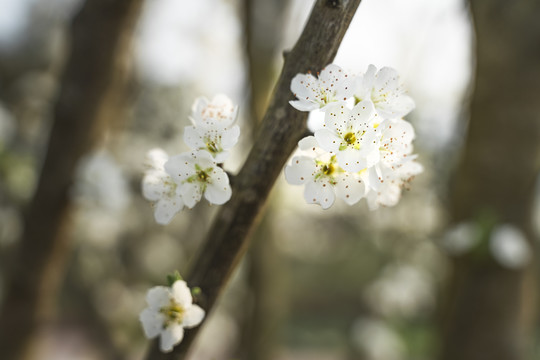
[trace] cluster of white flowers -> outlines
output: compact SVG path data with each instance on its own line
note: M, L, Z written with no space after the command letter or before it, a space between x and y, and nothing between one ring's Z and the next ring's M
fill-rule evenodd
M386 67L377 71L374 65L370 65L366 73L354 76L347 73L337 65L330 64L315 77L311 74L297 74L291 82L291 90L298 99L289 103L299 111L314 111L324 114L324 120L318 123L311 123L310 129L314 132L314 136L309 136L299 141L299 151L285 169L285 177L290 184L305 185L304 195L307 202L319 204L324 210L333 205L336 195L350 205L357 203L361 198L366 198L370 209L375 210L379 205L393 206L399 201L402 189L411 178L423 170L422 166L415 161L416 155L412 154L413 148L414 130L410 123L401 118L414 108L414 102L405 92L400 84L397 72L393 69Z
M193 304L192 294L185 281L181 280L176 280L170 287L160 286L153 287L148 291L146 299L149 306L141 312L140 319L146 336L151 339L160 336L160 349L164 352L168 352L172 350L174 346L182 341L184 334L184 328L191 328L200 324L205 316L205 311L197 305Z
M210 101L203 97L196 99L192 109L192 113L190 119L193 125L184 127L184 141L192 150L169 158L167 154L161 149L154 149L148 152L148 168L143 179L142 185L144 197L153 202L155 207L155 218L158 223L165 225L169 223L177 212L181 211L184 207L193 208L201 199L203 195L209 203L220 205L228 201L232 195L228 175L220 166L227 158L230 150L238 141L240 130L238 126L234 124L237 114L237 108L226 95L217 95Z

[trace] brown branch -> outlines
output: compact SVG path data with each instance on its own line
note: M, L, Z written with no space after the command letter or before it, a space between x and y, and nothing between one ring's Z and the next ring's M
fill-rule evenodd
M246 250L248 243L248 236L275 181L300 138L306 131L306 114L293 109L288 103L293 97L289 89L292 78L298 73L304 73L310 70L317 72L333 60L343 37L361 0L347 0L337 1L319 0L315 4L307 24L297 43L286 59L283 69L275 89L273 98L265 115L254 146L236 180L231 200L221 208L187 279L190 286L199 286L203 292L201 306L209 313L217 299ZM146 359L183 359L187 352L200 327L186 331L184 341L169 354L160 353L158 341L154 341Z
M0 310L0 346L2 359L22 359L31 347L31 341L37 327L50 316L63 276L66 261L69 255L70 241L65 231L70 205L68 193L72 183L77 162L100 138L104 128L102 112L112 82L118 74L121 63L120 55L127 49L143 0L116 1L104 0L92 0L87 2L74 19L71 28L71 51L61 82L61 87L54 110L54 123L51 131L49 143L38 185L25 217L25 225L23 235L14 258L10 276L6 282L6 296Z

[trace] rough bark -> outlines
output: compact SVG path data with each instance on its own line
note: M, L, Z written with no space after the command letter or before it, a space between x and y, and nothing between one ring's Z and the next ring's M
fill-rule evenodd
M31 341L37 327L51 316L65 269L65 264L70 252L70 241L66 231L70 208L69 193L78 160L100 139L105 127L103 112L103 105L111 95L108 91L118 72L122 59L119 55L126 52L143 0L116 1L110 0L93 0L87 2L73 20L71 28L71 48L54 109L54 120L40 177L34 196L25 214L25 224L23 234L17 250L6 286L6 297L0 310L0 339L1 359L21 359L31 351Z
M333 60L343 37L361 0L319 0L315 4L307 24L296 45L287 56L281 75L274 89L273 97L263 120L253 148L233 185L233 195L230 201L221 208L217 215L198 256L195 260L187 279L189 286L197 286L202 289L201 306L209 313L217 299L246 250L250 232L278 175L300 139L306 133L306 113L298 112L287 103L294 98L290 91L290 82L297 73L317 72ZM157 341L154 342L146 359L183 359L200 326L187 331L181 344L168 354L161 353Z
M477 36L477 70L474 93L471 105L471 117L463 157L458 169L452 195L451 212L454 222L473 221L487 217L496 224L509 223L521 229L532 244L534 235L531 229L532 211L536 177L540 168L540 103L537 98L540 93L540 52L537 47L540 40L540 2L522 0L509 2L502 0L490 1L472 0L471 5ZM533 316L536 287L533 282L529 283L533 265L517 270L506 269L498 264L486 253L484 257L470 254L455 259L449 287L441 359L446 360L519 360L527 358L526 349L530 334L529 321Z

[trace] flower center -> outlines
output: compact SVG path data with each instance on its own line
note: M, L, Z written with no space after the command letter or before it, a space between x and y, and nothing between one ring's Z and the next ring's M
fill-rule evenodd
M160 311L166 318L164 325L165 328L169 326L172 323L180 323L183 321L183 317L185 313L185 309L181 306L175 302L171 300L171 304L170 306L161 308Z
M355 134L351 132L348 132L344 137L345 142L350 145L355 144L357 139L356 138Z
M200 182L207 182L209 176L204 170L200 170L196 172L197 177Z
M335 169L332 163L327 164L323 165L322 170L321 169L322 174L327 175L331 175L334 171Z

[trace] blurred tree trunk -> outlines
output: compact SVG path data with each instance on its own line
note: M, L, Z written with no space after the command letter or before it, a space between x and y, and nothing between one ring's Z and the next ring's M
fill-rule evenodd
M532 230L532 208L539 166L540 144L540 34L540 2L524 0L509 1L503 0L486 1L470 0L477 35L477 70L474 94L471 105L471 117L463 157L458 169L451 202L451 213L454 223L490 218L491 225L507 223L519 228L533 245L534 234ZM514 270L502 267L486 252L481 256L469 253L455 259L444 316L445 324L441 359L446 360L514 360L528 359L527 347L531 332L531 321L534 317L536 293L533 264ZM482 239L484 249L488 248L487 239Z
M269 360L275 357L275 349L283 318L285 296L283 286L284 275L282 262L275 246L274 239L273 205L269 204L263 219L255 231L253 238L253 245L248 254L249 284L252 308L247 318L240 352L245 360ZM263 0L244 0L245 45L248 69L248 86L250 102L249 107L250 111L249 126L254 134L266 110L272 89L278 75L277 69L276 58L281 48L284 22L284 16L288 9L286 0L267 1Z
M6 281L6 296L0 309L0 359L21 359L31 354L33 337L38 327L52 315L59 287L64 277L65 265L70 253L71 242L69 238L67 228L70 210L69 192L78 160L100 140L106 128L107 116L117 112L106 107L118 105L118 87L123 81L125 55L130 46L133 31L143 0L93 0L86 2L79 14L75 16L71 28L71 50L61 82L61 87L54 110L54 122L37 189L25 215L24 231L11 267L10 277Z

